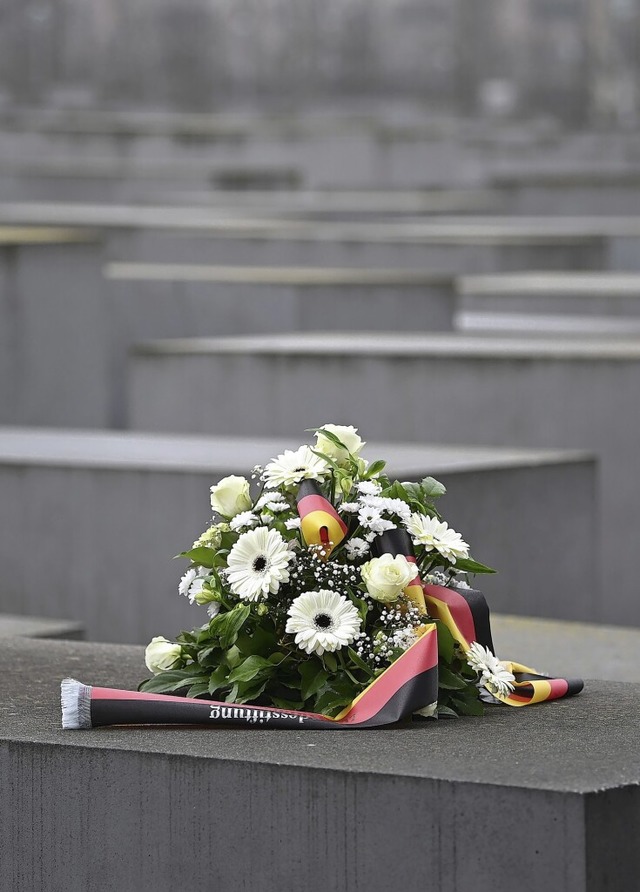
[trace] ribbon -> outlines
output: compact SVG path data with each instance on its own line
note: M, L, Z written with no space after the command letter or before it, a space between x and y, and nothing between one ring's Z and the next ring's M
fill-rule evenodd
M320 546L322 557L326 560L334 549L340 544L347 534L348 528L331 503L322 493L317 483L311 480L304 480L300 483L296 499L302 534L307 545Z
M424 585L424 592L430 616L441 621L449 630L454 638L466 653L475 641L494 653L490 624L489 608L481 592L471 589L455 589L434 585ZM506 668L515 675L514 691L506 695L494 694L496 698L506 705L519 707L575 695L581 692L585 684L579 679L554 678L539 673L529 667L513 661L502 661Z
M63 728L72 730L111 725L166 725L255 726L279 728L303 728L329 730L347 730L351 728L374 728L392 724L410 718L414 712L438 701L438 658L436 625L431 623L420 638L378 677L335 718L314 713L245 704L237 704L159 694L145 693L85 685L73 679L65 679L62 683Z

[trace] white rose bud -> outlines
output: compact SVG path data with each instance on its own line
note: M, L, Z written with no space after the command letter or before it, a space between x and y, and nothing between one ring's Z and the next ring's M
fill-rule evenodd
M163 671L175 668L181 657L182 653L182 649L180 645L171 642L162 636L158 636L153 638L147 647L145 653L145 662L148 669L155 675Z
M249 481L243 477L232 475L222 479L217 485L211 487L211 505L212 509L227 518L231 518L251 508L250 487Z
M331 458L339 464L346 461L349 455L356 458L365 444L358 434L356 428L352 426L343 426L330 424L326 424L316 432L316 449ZM332 434L339 439L345 448L340 447L322 434L325 430Z
M417 572L416 566L408 561L402 554L395 557L389 554L385 554L378 558L374 558L361 567L361 575L370 596L376 600L385 603L394 601L416 576Z

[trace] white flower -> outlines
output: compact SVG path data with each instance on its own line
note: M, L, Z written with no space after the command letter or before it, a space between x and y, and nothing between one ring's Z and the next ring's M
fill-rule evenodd
M251 508L250 487L249 481L242 477L231 475L220 480L218 484L211 487L211 506L213 510L225 517L230 518Z
M244 600L254 601L270 593L277 593L281 583L289 580L288 566L291 554L284 539L278 531L261 527L242 534L229 553L227 560L228 569L227 574L228 583L232 591Z
M207 602L198 599L202 592L205 578L209 575L209 569L201 566L189 568L182 577L178 587L179 594L186 596L192 604L195 602L202 604Z
M356 484L356 487L362 495L367 495L374 496L379 494L381 490L380 484L375 481L371 480L369 481L362 481Z
M190 567L181 578L178 588L178 593L184 596L188 596L189 591L192 584L198 575L198 571L194 567Z
M354 560L368 553L369 549L369 544L364 539L357 537L352 537L345 546L346 555L349 560Z
M456 558L468 558L469 546L455 530L449 528L447 523L435 517L430 517L420 514L412 514L410 519L406 526L414 541L424 546L427 551L437 550L443 557L455 564Z
M514 688L515 677L495 656L488 648L484 647L477 642L473 642L466 654L466 659L471 668L480 674L480 683L493 695L507 696Z
M148 669L155 675L159 673L173 668L179 663L182 653L182 647L178 644L174 644L162 636L155 636L147 646L145 653L145 663Z
M220 607L220 603L217 601L212 601L207 607L207 612L208 616L212 619L219 613Z
M359 511L362 506L357 502L342 502L339 507L340 512L355 513Z
M331 458L339 464L345 463L349 456L357 457L362 448L365 444L359 436L355 427L326 424L316 432L316 449ZM339 446L323 435L323 431L327 431L339 439L343 446Z
M251 528L258 524L259 520L257 516L250 510L248 511L243 511L232 518L229 523L231 530L236 531L245 528Z
M372 559L360 568L361 575L370 596L376 600L385 603L396 600L405 587L409 585L417 575L416 565L410 563L402 554L394 557L390 554L384 554L380 557Z
M396 525L390 521L382 517L380 511L373 507L366 506L359 511L358 517L360 525L368 529L373 533L377 535L391 529L396 529Z
M264 473L265 484L268 489L280 486L292 486L306 479L320 480L329 473L329 465L322 459L314 454L309 446L303 445L297 451L287 450L265 466Z
M295 517L285 520L285 527L290 530L299 529L301 526L301 519L298 517Z
M289 618L286 625L286 632L295 634L295 643L302 650L309 654L314 653L321 655L326 651L332 652L353 642L360 629L361 623L359 613L353 604L345 597L333 591L322 589L318 591L304 592L293 601L288 611Z
M289 504L284 501L270 501L265 505L271 512L275 513L279 513L284 511L289 510Z

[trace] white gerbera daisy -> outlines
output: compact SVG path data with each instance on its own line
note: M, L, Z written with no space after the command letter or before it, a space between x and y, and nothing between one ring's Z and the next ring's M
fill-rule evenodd
M293 601L288 611L289 618L286 625L286 632L295 634L295 643L302 650L309 654L315 653L320 656L326 651L333 652L353 642L360 630L361 622L357 609L347 598L333 591L322 589L318 591L304 592Z
M238 514L229 521L229 525L232 530L236 531L247 528L252 528L259 523L258 517L251 511L245 511Z
M328 474L330 469L328 463L313 453L309 446L303 445L297 451L287 450L265 466L263 477L267 488L274 488L280 486L292 486L306 479L322 480Z
M261 527L242 534L229 552L227 560L227 580L232 591L244 600L255 601L271 592L276 593L279 589L281 583L289 580L288 565L292 555L279 531Z
M469 553L469 546L455 530L449 528L447 523L436 518L414 513L405 526L415 542L424 546L427 551L436 550L445 558L453 563L459 558L467 558Z
M474 641L465 655L470 667L480 674L479 683L485 687L491 694L505 696L514 690L515 677L495 656L490 650Z

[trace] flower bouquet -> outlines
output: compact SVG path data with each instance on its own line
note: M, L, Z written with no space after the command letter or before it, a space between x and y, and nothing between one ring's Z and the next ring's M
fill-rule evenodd
M354 427L327 424L315 431L315 443L285 452L252 472L252 479L228 476L211 488L212 523L190 549L179 555L191 563L179 583L179 594L207 612L207 621L172 640L156 636L146 648L145 662L152 675L135 693L92 688L67 679L63 684L63 714L66 698L67 728L131 722L260 724L339 728L382 725L414 717L482 715L484 702L524 705L579 692L583 683L545 677L520 664L501 662L494 655L486 601L466 580L468 575L495 572L471 557L468 543L442 519L436 505L446 488L430 476L417 483L389 479L382 459L370 463L361 456L363 442Z

